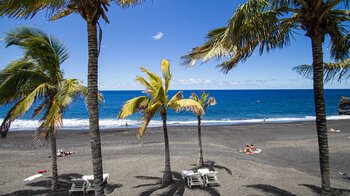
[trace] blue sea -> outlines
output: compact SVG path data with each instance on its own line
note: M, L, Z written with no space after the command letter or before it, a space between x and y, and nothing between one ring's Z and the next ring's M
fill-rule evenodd
M202 125L223 125L245 123L262 123L265 117L266 121L275 123L282 122L305 121L311 121L315 120L313 90L206 90L206 92L216 99L217 105L211 106L207 111L202 121ZM125 119L117 120L118 114L124 102L135 97L143 95L141 91L102 91L105 99L105 104L100 109L100 129L119 128L124 128L127 121L129 127L138 127L139 123L140 114L135 114ZM83 98L80 98L70 106L70 108L64 113L63 129L88 129L88 113L86 105ZM350 116L342 116L338 115L338 103L342 95L350 98L350 89L337 89L335 90L325 90L325 95L327 118L329 120L350 119ZM197 121L196 116L189 112L176 113L169 110L167 122L169 126L190 125L196 125ZM11 130L33 130L37 128L39 124L39 118L35 119L31 119L32 110L29 110L26 114L12 123ZM0 109L0 121L2 121L10 107L11 106L2 106ZM159 115L151 121L150 126L162 126L162 122ZM195 90L184 90L184 98L189 98L193 91L200 96L202 91ZM179 90L169 91L170 96L176 94Z

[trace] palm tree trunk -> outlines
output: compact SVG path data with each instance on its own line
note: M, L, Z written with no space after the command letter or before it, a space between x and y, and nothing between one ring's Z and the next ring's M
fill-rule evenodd
M167 129L167 125L166 123L167 117L166 113L161 115L162 116L163 124L164 139L165 145L165 168L163 177L162 182L163 186L166 186L172 183L173 179L172 180L172 175L170 165L170 157L169 142Z
M197 118L198 120L198 133L199 149L199 155L197 163L197 168L203 167L204 165L203 155L202 148L201 132L201 118L198 114Z
M330 185L329 168L329 158L328 139L327 126L325 105L323 83L323 58L322 43L322 39L321 35L316 35L311 37L312 42L313 64L314 93L315 108L316 114L316 127L318 136L319 152L320 169L321 173L322 189L322 195L330 195L331 189Z
M58 179L57 162L57 158L56 154L57 150L56 143L56 137L54 131L55 130L51 130L50 137L51 148L51 152L52 174L52 181L51 190L57 190L58 188Z
M99 119L98 96L98 61L97 38L97 28L96 23L87 21L88 39L88 48L89 52L88 71L88 108L89 116L90 138L93 169L95 188L95 195L104 195L103 171L102 164L102 159L101 146L99 126Z

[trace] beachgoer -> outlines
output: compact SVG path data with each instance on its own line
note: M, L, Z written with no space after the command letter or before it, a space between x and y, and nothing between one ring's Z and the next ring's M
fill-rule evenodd
M128 127L128 123L126 121L125 125L127 129Z
M264 118L263 122L266 123L266 118Z
M250 152L250 148L248 144L247 143L246 148L243 152L248 153L246 152Z
M251 143L250 151L255 151L256 149L254 145L252 144Z

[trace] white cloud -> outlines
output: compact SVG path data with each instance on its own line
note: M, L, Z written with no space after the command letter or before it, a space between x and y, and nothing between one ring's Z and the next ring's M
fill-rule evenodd
M186 85L199 85L210 84L214 82L212 80L204 79L195 79L191 78L189 79L179 79L178 82L179 80L179 84Z
M158 40L162 38L164 35L164 33L160 32L155 35L151 37L155 40Z

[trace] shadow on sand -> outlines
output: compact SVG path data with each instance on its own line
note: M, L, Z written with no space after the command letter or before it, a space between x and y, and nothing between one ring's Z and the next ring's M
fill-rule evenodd
M76 178L81 178L82 176L81 174L75 173L70 173L68 174L64 174L59 176L59 189L55 191L51 191L51 178L49 177L43 180L35 182L28 183L27 186L36 187L40 188L41 189L31 190L32 189L21 190L6 194L0 196L18 196L39 195L58 196L62 196L69 195L69 190L71 187L71 179ZM123 186L120 184L106 184L105 187L105 193L107 194L111 193L117 188L119 188ZM89 195L94 195L94 192ZM81 194L74 194L77 195L83 195Z
M269 194L267 195L282 196L297 196L285 190L278 188L274 186L263 184L256 184L254 185L246 185L246 187L262 190L264 192Z
M140 196L146 196L150 195L159 190L164 190L166 191L161 194L164 195L177 195L181 196L184 195L186 184L184 180L183 181L182 176L180 173L176 172L172 172L173 178L173 183L167 186L163 186L161 182L162 178L157 177L143 176L136 176L136 178L141 179L153 181L153 183L142 184L134 187L132 188L150 187L152 187L151 188L141 193ZM215 196L219 196L220 195L218 191L211 187L208 187L198 188L195 187L191 189L207 192L211 195Z
M279 196L297 196L285 190L278 188L274 186L263 184L256 184L254 185L246 185L246 187L262 190L265 193L270 195ZM339 189L333 188L332 191L331 195L334 196L346 196L350 195L350 190L344 189ZM304 184L299 184L299 186L303 186L308 188L312 190L315 194L316 195L321 195L322 193L322 188L314 185Z
M350 194L350 190L348 189L342 189L332 188L331 195L334 196L349 196ZM314 185L306 184L299 184L300 186L304 186L310 189L316 194L321 195L322 191L322 188Z
M215 161L208 160L207 162L206 160L203 167L205 167L212 171L217 170L222 170L226 171L229 175L232 175L232 171L228 168L224 166L218 165L217 165ZM191 168L194 169L198 169L197 167L193 167L195 168ZM195 166L196 166L196 164L192 164Z

